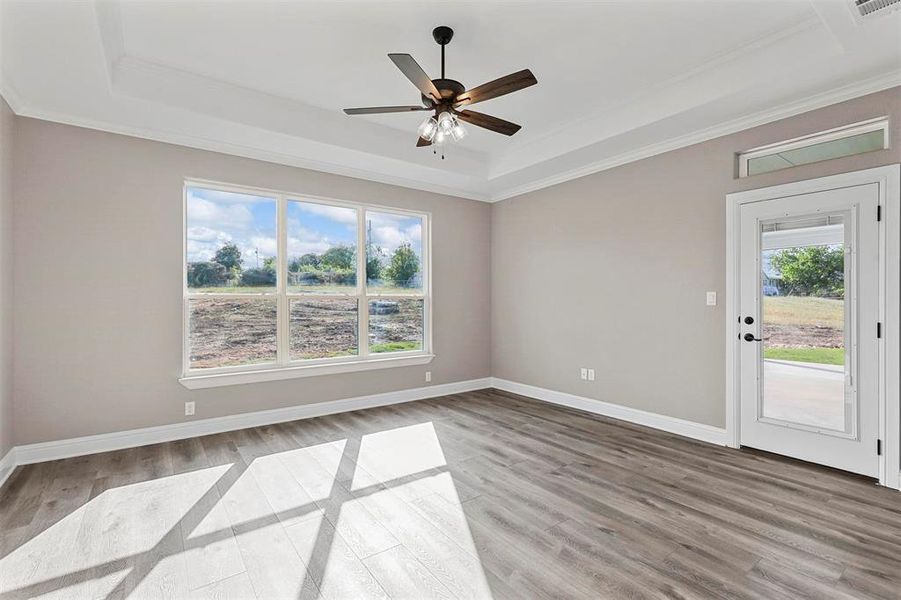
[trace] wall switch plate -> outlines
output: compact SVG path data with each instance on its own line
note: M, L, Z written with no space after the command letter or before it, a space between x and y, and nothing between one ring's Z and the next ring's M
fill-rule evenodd
M194 400L189 402L185 402L185 416L193 416L195 413L195 404Z
M717 293L714 291L707 291L706 294L706 304L709 306L716 306L717 302Z
M595 379L595 370L593 369L588 369L588 373L587 373L589 382L590 381L594 381Z
M581 368L580 371L580 376L582 380L587 380L588 378L588 369L586 368Z
M431 371L426 371L425 374L425 381L428 383L432 381L432 376Z

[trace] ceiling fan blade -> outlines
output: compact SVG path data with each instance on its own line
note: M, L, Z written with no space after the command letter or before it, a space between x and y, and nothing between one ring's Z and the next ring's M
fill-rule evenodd
M428 146L432 144L432 142L425 139L421 137L419 137L417 141L416 146L419 147Z
M511 136L521 129L520 125L495 117L485 114L468 110L462 111L454 111L459 119L476 126L509 136Z
M530 86L537 84L537 80L529 69L527 69L508 75L465 91L458 95L454 105L455 107L473 104L511 93Z
M425 97L430 97L437 102L441 100L441 96L439 92L432 81L411 55L407 54L394 54L387 55L402 72L420 91Z
M432 110L431 108L420 106L385 106L383 107L374 107L350 108L344 109L344 112L349 115L374 114L407 112Z

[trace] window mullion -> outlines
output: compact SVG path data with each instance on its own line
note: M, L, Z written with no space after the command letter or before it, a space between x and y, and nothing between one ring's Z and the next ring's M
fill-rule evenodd
M358 298L358 354L363 360L369 355L368 328L369 323L368 310L368 303L366 294L367 284L367 268L368 250L365 230L366 212L365 208L358 208L358 219L357 246L360 250L357 253L358 284L357 288Z
M277 250L276 254L277 276L277 363L283 365L288 363L290 359L289 338L289 315L290 307L287 295L287 238L286 227L287 201L284 195L278 195L277 200Z
M422 218L423 229L421 241L422 247L422 263L421 267L423 282L422 280L423 306L423 350L430 353L433 352L432 343L432 285L431 262L431 216Z
M187 215L188 203L188 186L186 182L183 186L182 207L182 286L183 293L182 306L182 371L183 375L187 373L191 367L190 354L191 356L189 309L189 289L187 283L188 264L187 253L187 249L188 219Z

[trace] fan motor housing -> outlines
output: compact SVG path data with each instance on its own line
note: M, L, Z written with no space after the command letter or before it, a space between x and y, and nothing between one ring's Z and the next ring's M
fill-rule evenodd
M442 99L448 100L453 98L465 91L465 86L461 83L455 80L449 79L443 79L442 78L431 80L441 95Z

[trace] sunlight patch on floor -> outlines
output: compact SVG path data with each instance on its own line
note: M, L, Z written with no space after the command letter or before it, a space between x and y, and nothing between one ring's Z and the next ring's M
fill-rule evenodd
M64 576L73 570L92 566L84 561L80 566L72 550L76 541L87 506L82 506L64 517L11 552L0 561L0 595L19 588L37 582Z
M387 597L377 573L393 586L403 581L424 583L440 596L491 597L491 591L433 423L428 422L369 434L358 440L345 439L254 457L246 466L242 461L107 489L0 559L0 593L28 597L80 598L129 597L167 598L188 597L202 589L211 590L229 578L263 598Z
M366 474L374 476L379 483L387 483L410 475L422 473L434 468L446 465L446 460L433 425L429 422L364 435L361 440L357 467L351 487L352 492L372 485Z
M343 439L335 441L278 453L266 458L277 457L292 476L303 488L313 500L327 498L332 491L348 441Z
M131 577L138 559L152 562L136 588L135 593L155 587L164 590L170 587L169 581L186 581L182 534L179 521L208 493L230 465L216 467L107 489L14 550L0 561L0 594L28 586L35 586L23 595L68 598L94 598L109 594L126 578Z
M442 468L446 467L446 459L433 424L428 422L415 425L363 435L351 491L371 489L373 477L384 486L379 490L358 496L360 503L391 531L405 550L396 556L403 558L402 564L391 566L406 571L406 577L421 581L425 577L435 580L430 584L439 598L444 590L450 595L462 597L491 598L492 594L471 532L451 474ZM425 571L416 568L408 559L411 554L425 567ZM366 564L375 569L380 562L374 557Z

